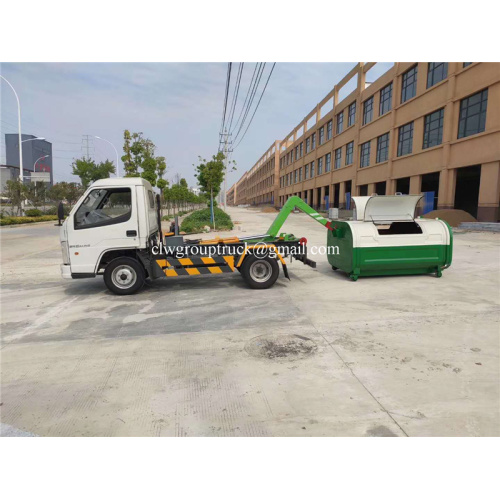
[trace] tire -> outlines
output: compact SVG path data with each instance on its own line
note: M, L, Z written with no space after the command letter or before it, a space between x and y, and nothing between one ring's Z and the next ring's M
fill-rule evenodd
M127 257L120 257L111 261L106 267L104 274L104 281L108 289L116 295L130 295L135 293L141 289L145 281L145 272L143 266L135 259Z
M265 257L260 259L252 255L248 255L244 260L241 269L241 274L249 286L254 289L266 289L272 287L276 281L279 275L279 266L275 258Z

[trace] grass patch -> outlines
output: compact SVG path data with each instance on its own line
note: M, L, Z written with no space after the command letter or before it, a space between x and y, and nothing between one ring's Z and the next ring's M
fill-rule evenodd
M213 228L210 219L210 208L195 211L183 219L180 230L189 233L196 233L203 232L204 225ZM230 216L225 212L218 208L214 208L215 222L215 228L218 230L228 230L233 229L233 223Z
M58 220L58 216L48 215L31 217L25 216L12 216L4 217L0 218L0 226L6 226L8 225L23 224L41 222L49 221Z

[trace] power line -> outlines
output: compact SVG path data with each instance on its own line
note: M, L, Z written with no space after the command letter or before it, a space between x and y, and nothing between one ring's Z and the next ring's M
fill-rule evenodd
M240 85L243 69L244 64L243 62L239 65L236 84L235 89L233 93L233 99L231 109L229 115L230 113L230 121L228 129L231 130L231 128L234 116Z
M271 76L275 67L276 63L273 63L273 65L269 74L267 80L255 109L253 114L247 127L243 135L238 143L234 148L234 149L241 143L245 136L252 122L257 110L259 106L266 89Z
M230 82L231 68L232 64L231 61L228 65L226 80L226 86L224 102L223 109L222 123L221 124L220 133L222 133L224 129L226 114L228 97L229 91Z
M246 96L238 118L235 124L234 129L230 132L233 132L236 128L243 114L243 112L249 96L250 95L250 91L252 87L252 84L254 80L258 64L256 63L254 70Z
M254 100L266 63L259 63L260 65L257 74L256 78L250 97L249 101L239 128L235 136L235 142L238 137L243 127Z

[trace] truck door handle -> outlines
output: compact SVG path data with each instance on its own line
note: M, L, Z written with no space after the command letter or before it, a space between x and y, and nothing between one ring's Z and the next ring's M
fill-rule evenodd
M137 231L135 230L130 230L126 231L126 236L129 237L136 237L137 235Z

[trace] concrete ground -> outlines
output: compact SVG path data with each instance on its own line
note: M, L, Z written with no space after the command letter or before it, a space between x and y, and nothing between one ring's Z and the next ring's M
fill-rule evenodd
M289 266L291 282L281 276L273 288L263 291L248 289L239 274L164 279L147 284L141 293L130 297L114 296L106 290L101 278L69 281L60 279L58 228L51 224L1 229L2 327L1 432L5 435L82 436L500 436L499 311L500 269L500 235L484 233L455 234L454 264L438 279L433 276L362 278L352 283L340 272L333 272L324 256L315 257L318 263L316 271L295 261ZM236 227L233 234L263 234L275 215L250 209L230 208ZM309 239L309 246L325 244L326 230L304 214L292 214L283 229Z

